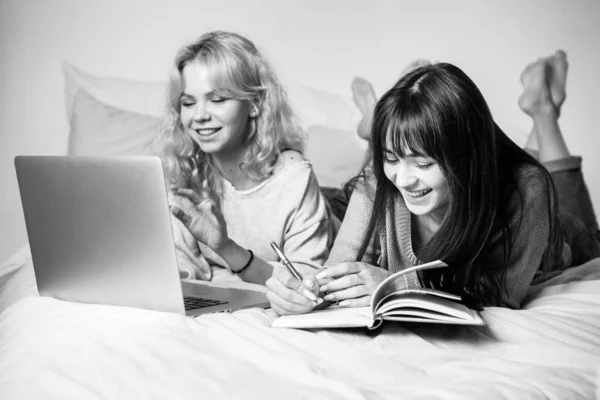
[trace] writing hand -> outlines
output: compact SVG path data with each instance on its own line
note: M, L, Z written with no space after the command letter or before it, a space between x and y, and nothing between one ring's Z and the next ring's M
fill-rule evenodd
M312 311L315 306L323 301L316 296L319 291L319 286L314 276L308 276L303 278L302 282L298 281L288 270L287 268L282 265L274 268L272 276L267 280L266 285L269 290L267 296L270 302L272 310L280 315L293 314L300 314Z
M380 283L392 273L379 267L360 262L349 262L326 268L319 272L316 277L321 286L320 290L327 293L323 300L335 302L338 301L340 306L353 307L369 306L372 294Z

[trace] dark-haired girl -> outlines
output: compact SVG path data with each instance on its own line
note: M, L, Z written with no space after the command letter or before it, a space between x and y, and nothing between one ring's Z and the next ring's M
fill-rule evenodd
M561 52L528 66L522 77L525 90L520 100L520 107L532 117L539 146L539 156L552 172L527 151L520 148L497 126L481 93L472 80L457 67L444 63L422 66L404 76L378 102L374 110L371 134L372 162L365 172L354 180L354 190L341 228L324 270L315 275L327 300L338 301L341 306L367 306L376 286L390 274L420 263L441 259L451 267L406 276L406 286L427 286L457 294L474 307L493 306L519 308L535 278L541 279L572 265L575 260L580 263L600 255L597 224L581 175L580 158L570 156L562 138L557 121L564 96L566 77L566 58ZM280 290L277 294L282 303L277 307L287 313L307 312L310 307L295 296ZM561 187L561 197L557 197L554 180L562 174L568 187ZM560 199L573 198L568 192L579 189L577 205L571 206Z

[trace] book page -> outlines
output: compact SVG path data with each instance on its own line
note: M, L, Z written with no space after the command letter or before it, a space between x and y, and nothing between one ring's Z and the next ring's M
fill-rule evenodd
M281 328L298 328L302 329L325 328L369 327L374 323L371 312L370 307L357 307L353 308L339 307L331 307L326 309L311 312L306 314L292 315L287 315L279 317L272 323L272 327Z
M398 272L387 278L377 287L372 296L371 303L371 308L373 315L377 315L376 311L383 298L384 298L390 294L402 290L407 289L404 275L416 271L436 268L449 267L446 263L438 260L408 268Z
M450 300L461 302L461 297L457 295L445 292L440 290L428 288L408 288L404 289L401 289L395 292L389 294L382 298L379 302L379 307L383 306L387 302L389 298L402 294L408 294L412 293L436 296L444 298Z
M385 319L389 316L420 316L427 319L434 319L446 321L458 320L467 321L471 323L483 323L479 314L475 311L458 302L434 295L412 292L414 293L405 293L389 296L386 302L382 304L378 310L377 316Z
M462 325L485 325L484 321L480 317L478 320L470 321L457 319L453 318L443 319L424 318L423 316L410 316L402 315L398 316L394 315L384 317L386 321L410 322L425 323L441 324Z

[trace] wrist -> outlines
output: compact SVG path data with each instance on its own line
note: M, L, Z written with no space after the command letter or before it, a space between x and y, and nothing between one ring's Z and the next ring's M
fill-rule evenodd
M254 259L254 255L252 251L249 249L246 250L249 255L249 257L245 265L241 266L241 268L232 269L232 273L233 272L236 274L241 274L247 270L251 265Z
M253 255L251 251L243 247L242 247L232 240L228 240L224 245L214 250L226 263L231 271L235 273L240 273L243 269L247 269L253 260Z
M224 258L229 254L235 253L238 248L241 248L236 242L229 238L228 238L217 248L213 248L214 251L222 258Z

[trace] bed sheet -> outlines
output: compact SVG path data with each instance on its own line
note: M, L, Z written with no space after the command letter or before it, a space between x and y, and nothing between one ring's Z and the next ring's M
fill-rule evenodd
M153 398L317 399L594 399L600 355L600 258L572 269L531 291L529 301L522 311L488 307L482 314L488 325L482 327L427 326L389 323L374 333L361 329L307 331L269 328L274 315L268 310L251 309L230 314L212 314L193 319L171 314L119 307L70 303L37 296L26 283L28 258L26 249L1 266L1 302L9 307L0 315L0 399Z

